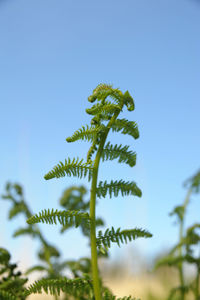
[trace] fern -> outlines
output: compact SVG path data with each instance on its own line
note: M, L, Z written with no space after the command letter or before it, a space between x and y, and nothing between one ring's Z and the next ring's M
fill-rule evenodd
M129 147L130 146L126 146L122 147L121 143L118 147L118 145L113 146L109 141L104 148L102 152L102 159L103 161L108 160L113 160L118 158L118 162L120 163L123 162L127 164L131 167L133 167L136 163L136 153L131 151L128 151Z
M139 197L143 196L141 191L137 186L135 182L126 182L122 180L118 181L112 181L112 179L110 183L100 181L98 186L96 190L96 193L98 197L106 197L107 193L109 193L110 198L111 198L113 194L116 198L118 195L120 191L122 196L127 195L135 195Z
M89 227L89 223L90 219L88 213L81 212L77 211L60 211L52 209L53 210L47 209L49 210L44 210L37 215L37 214L29 218L27 221L28 224L33 224L43 222L41 223L53 224L57 224L58 221L62 226L64 226L74 224L75 224L75 227L78 227L83 221L86 222Z
M96 238L96 228L99 222L95 212L96 204L96 196L105 198L108 192L110 196L118 196L120 191L122 196L129 195L133 195L141 197L142 193L135 182L123 181L123 180L107 182L98 181L98 173L100 160L112 160L118 158L118 162L123 162L132 167L136 162L136 155L133 151L128 151L128 146L114 146L109 143L105 146L108 135L110 131L131 135L135 140L140 136L136 122L126 120L117 118L126 106L129 112L134 110L134 101L127 90L124 94L118 89L114 89L112 85L100 84L93 90L93 94L88 99L89 102L94 103L91 108L86 109L87 114L92 115L91 126L87 125L76 131L71 137L67 138L67 142L74 142L78 140L84 140L92 142L87 154L87 162L83 164L83 159L79 161L79 159L66 159L64 163L60 162L54 169L44 176L45 180L67 176L74 176L81 178L87 176L89 181L91 180L90 209L90 214L88 215L79 212L69 211L65 211L61 212L52 210L45 210L40 213L28 219L28 223L32 224L36 222L40 222L52 224L60 223L63 227L63 231L71 226L73 221L77 227L83 220L88 222L88 228L90 236L91 249L92 277L93 295L89 294L91 299L102 300L103 292L98 269L97 257L102 249L102 245L106 249L110 247L111 242L118 244L133 240L139 237L151 237L152 235L147 231L140 229L124 230L116 229L106 230L103 236L101 230ZM35 289L30 289L30 293L35 290L40 292L42 287L48 292L49 287L52 293L59 292L62 287L67 285L62 283L56 282L44 282L38 283ZM124 297L123 299L131 300L131 297ZM69 290L72 290L68 281ZM92 157L95 153L95 156L92 162Z
M114 230L113 226L111 230L107 229L104 234L100 231L98 232L98 236L96 242L98 248L102 250L102 246L104 246L106 250L111 247L111 242L113 243L117 243L117 244L120 248L120 244L126 243L129 241L135 240L137 238L143 237L148 238L152 237L152 234L151 234L147 231L141 229L135 228L137 229L124 230L120 231L122 230L119 228L115 231L115 228Z
M83 160L83 159L79 161L78 157L76 160L75 158L71 161L69 157L67 161L66 159L64 165L62 162L53 168L54 169L47 174L43 177L47 180L54 178L64 177L65 175L70 176L76 176L80 178L85 177L88 175L88 180L90 181L92 177L92 175L93 167L91 163L86 163L82 164Z

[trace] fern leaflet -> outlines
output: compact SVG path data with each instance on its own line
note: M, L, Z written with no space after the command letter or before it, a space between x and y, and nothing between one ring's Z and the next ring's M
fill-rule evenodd
M128 151L129 147L130 146L126 146L122 147L122 144L113 146L109 141L104 148L102 152L102 159L103 161L108 160L113 160L117 158L119 163L123 162L127 164L131 167L133 167L136 163L136 153L131 151Z
M49 210L44 210L37 215L37 214L29 218L27 221L28 224L33 224L43 222L41 223L53 224L57 224L57 220L62 226L70 225L70 227L73 223L77 228L83 221L85 225L89 226L90 221L89 214L84 212L64 210L65 211L60 211L52 209L53 210L47 209Z
M66 141L69 142L73 142L79 140L93 141L96 135L104 131L105 127L104 125L98 126L94 126L88 127L90 126L86 125L86 129L83 125L82 128L76 131L72 136L67 138Z
M117 244L120 248L120 243L127 243L127 241L131 241L141 237L148 238L152 237L152 234L145 230L136 228L135 229L125 230L121 230L119 227L115 232L115 228L114 230L113 226L111 230L107 229L104 234L103 234L101 230L98 232L98 236L96 240L96 244L100 251L104 250L103 249L102 246L104 246L105 250L109 250L107 249L111 247L111 242L113 243L117 243Z
M140 197L142 196L142 192L141 191L137 186L135 182L126 182L122 180L118 181L113 181L112 179L110 183L100 181L98 186L96 190L96 193L99 198L104 197L104 199L109 191L109 195L111 199L113 193L116 198L121 190L122 197L123 196L126 195L134 195Z
M128 121L127 119L116 119L114 123L111 127L111 128L113 132L117 132L121 131L122 134L128 134L134 138L135 139L139 138L139 133L138 128L136 123L132 121Z
M90 181L92 177L93 166L91 162L89 163L81 163L83 162L83 158L79 161L78 157L76 160L75 158L71 161L69 157L68 160L65 160L65 163L60 162L60 164L56 165L51 171L44 176L45 179L48 180L56 177L57 178L64 177L65 175L70 176L75 176L80 178L85 177L88 175L88 180Z
M70 279L64 278L60 278L58 279L42 279L36 282L28 287L25 292L25 296L32 295L30 294L42 293L43 289L45 293L49 293L52 295L56 295L54 294L60 295L61 291L66 293L70 295L75 295L86 292L91 289L91 284L89 280L80 278Z

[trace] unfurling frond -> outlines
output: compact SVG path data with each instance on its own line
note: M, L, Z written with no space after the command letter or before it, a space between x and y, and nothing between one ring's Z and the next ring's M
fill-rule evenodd
M109 141L104 148L102 152L102 159L103 161L108 160L113 160L118 158L118 162L120 163L123 162L127 164L131 167L133 167L136 163L136 153L131 151L128 151L129 146L126 146L122 147L122 144L113 146Z
M121 196L128 195L134 195L140 197L142 196L142 192L141 191L137 186L135 182L126 182L122 180L118 181L113 181L112 179L110 183L100 181L98 186L96 190L96 195L99 197L106 197L107 193L109 193L110 199L114 193L114 195L116 198L121 190Z
M99 84L93 91L93 93L89 98L88 96L88 101L93 103L95 100L99 100L100 101L105 102L105 100L108 96L112 98L117 104L122 105L123 103L123 93L118 89L114 89L113 90L112 85L103 84Z
M89 127L87 124L86 129L83 125L82 128L76 131L72 136L67 138L66 141L69 142L73 142L79 140L93 141L94 140L96 135L104 131L105 127L104 125L98 126L93 126Z
M110 102L106 101L105 103L98 103L92 106L91 108L87 109L86 110L87 113L91 115L104 114L112 114L116 112L116 111L120 111L121 109L121 107L119 105L113 104Z
M28 287L25 292L25 296L38 293L41 294L43 289L46 294L50 293L52 295L56 295L54 294L60 295L61 291L70 295L77 296L82 293L87 292L92 289L91 288L91 284L89 280L85 279L78 278L72 279L62 278L58 278L60 279L42 279L36 282Z
M121 230L119 227L115 232L115 228L114 230L113 226L111 230L107 229L103 235L102 231L99 231L98 234L96 241L97 247L100 249L98 250L103 250L102 246L103 247L104 246L106 250L111 247L111 242L113 243L117 243L117 244L120 248L120 243L126 243L129 241L131 241L141 237L148 238L152 237L152 234L145 230L137 228L128 230Z
M113 132L117 132L121 131L122 134L128 134L134 138L137 139L139 137L139 133L138 128L136 123L132 121L128 121L127 119L116 119L114 123L111 127L111 130L112 128Z
M91 162L89 163L83 163L83 159L82 159L79 161L78 157L76 160L75 158L71 161L69 157L68 160L65 160L65 163L60 162L60 164L59 164L52 169L54 170L52 170L43 177L47 180L57 177L55 178L64 177L65 175L70 176L75 176L80 178L85 177L88 175L89 182L92 176L93 166Z
M52 209L53 210L47 209L49 210L44 210L41 212L39 212L39 215L37 214L29 218L27 221L28 224L42 223L53 224L57 224L58 221L62 226L70 225L71 227L72 223L76 227L78 227L82 222L89 227L90 219L89 214L84 212L76 211L72 211L68 210L60 211Z

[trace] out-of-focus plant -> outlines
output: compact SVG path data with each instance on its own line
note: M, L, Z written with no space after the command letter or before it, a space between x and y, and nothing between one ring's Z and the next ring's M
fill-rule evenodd
M195 300L200 300L200 261L200 253L198 253L199 248L200 244L200 236L199 232L200 228L200 223L196 223L191 226L187 228L184 228L186 216L187 208L191 200L191 196L200 192L200 170L195 175L190 178L184 183L187 188L187 193L184 201L182 205L176 206L170 214L170 216L176 216L177 221L179 228L179 239L177 245L175 245L168 255L157 261L156 267L167 265L177 268L179 275L179 279L180 285L172 289L168 298L169 300L176 299L185 300L186 295L189 291L193 292ZM183 268L184 263L193 264L196 268L196 274L195 278L192 282L188 283L186 281Z
M76 261L72 260L60 260L60 253L58 249L47 241L38 225L36 224L27 224L26 228L19 228L14 232L13 236L16 237L27 235L40 241L40 249L38 253L38 257L41 263L28 269L26 272L27 275L35 271L46 273L44 278L49 279L57 279L63 276L63 272L67 270L71 275L72 278L84 277L85 274L91 274L91 262L89 258L83 257ZM2 195L2 199L9 200L12 204L9 210L9 219L14 219L18 214L23 214L26 218L31 216L31 211L24 197L24 192L22 186L18 184L7 183L4 195ZM83 186L73 186L65 190L60 200L60 205L65 208L86 211L89 209L89 201L85 201L84 197L87 192L86 188ZM80 227L84 235L89 238L89 232L82 222ZM68 226L64 226L60 229L62 233L74 225L69 223ZM97 218L97 226L101 226L105 224L101 218ZM84 300L88 299L88 295L80 295L80 300ZM8 264L7 269L12 268L14 265ZM58 299L57 295L55 295L55 299ZM65 299L68 299L67 294ZM27 297L23 295L24 299ZM12 291L10 293L12 296Z
M113 89L111 85L101 84L94 89L93 94L87 99L92 103L97 102L90 108L86 109L87 114L92 115L91 125L83 127L75 132L71 137L67 138L67 142L74 142L78 140L85 140L92 143L88 151L86 163L78 158L66 159L64 163L61 162L45 175L46 180L68 176L75 176L79 178L86 177L91 181L90 200L90 212L75 210L66 210L60 211L52 209L45 210L31 217L26 221L30 224L42 222L50 224L55 224L60 223L64 228L72 225L77 227L83 224L85 229L89 231L90 235L92 275L84 278L76 278L70 281L64 281L60 279L54 281L36 282L33 287L28 290L29 294L40 292L42 287L46 292L49 288L53 294L62 290L72 294L76 297L86 293L89 295L89 299L101 300L104 299L116 299L109 291L104 289L101 283L98 267L98 252L106 253L113 242L118 245L143 237L148 238L152 236L148 231L139 228L122 230L119 227L116 231L113 227L104 232L100 231L96 234L96 227L97 223L96 214L96 197L118 196L120 192L122 196L131 195L141 197L142 194L136 183L122 180L98 182L98 173L100 161L112 160L117 159L119 163L125 163L132 167L136 164L136 154L128 149L128 146L116 145L112 145L109 141L106 145L107 138L110 131L117 132L130 136L136 140L139 136L138 126L135 122L117 118L124 109L134 111L134 101L127 90L124 94L118 89ZM131 297L125 297L122 299L131 299Z
M10 262L11 256L9 252L4 248L0 248L0 299L3 300L23 300L27 297L24 296L25 288L25 284L28 280L29 279L25 278L22 277L22 273L18 270L16 270L18 265L14 263L14 264Z

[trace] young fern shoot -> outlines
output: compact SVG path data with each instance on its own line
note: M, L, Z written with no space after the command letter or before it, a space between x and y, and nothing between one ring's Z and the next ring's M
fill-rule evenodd
M110 299L108 294L103 292L100 283L97 258L98 258L98 251L106 252L113 242L118 244L133 240L140 237L148 238L152 236L149 232L138 228L125 230L111 228L106 230L104 234L102 232L96 233L96 197L106 197L107 195L117 197L120 191L122 196L127 195L131 195L141 197L142 194L135 182L126 182L122 180L107 182L98 181L98 174L100 161L112 160L117 159L119 163L123 162L132 167L136 164L136 156L135 152L129 150L129 146L116 145L112 145L107 139L109 132L119 132L125 135L129 135L136 140L139 136L138 126L135 122L119 118L120 113L126 108L130 112L134 110L134 101L128 91L122 93L119 89L115 89L110 85L104 84L100 84L93 90L93 94L88 99L89 102L94 103L91 108L86 109L87 113L92 116L91 125L84 126L75 132L72 136L67 138L67 142L74 142L80 140L92 142L88 151L86 162L82 159L76 158L70 159L66 159L64 163L61 162L57 165L48 173L43 177L47 180L66 176L75 176L79 178L88 177L88 181L91 181L90 200L90 211L89 215L81 213L80 211L60 211L48 210L38 215L29 219L28 222L40 222L53 223L60 222L63 226L70 218L74 218L75 226L87 221L90 228L91 256L92 270L92 285L94 292L95 300ZM122 299L133 299L131 297Z

